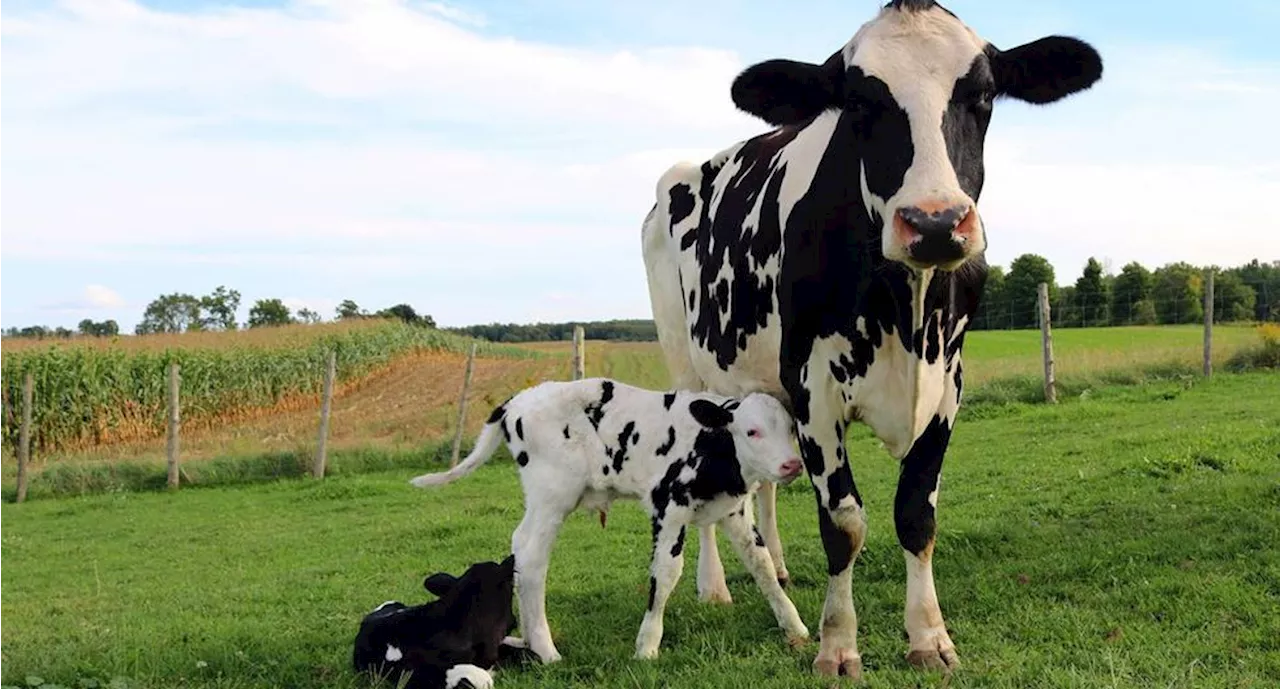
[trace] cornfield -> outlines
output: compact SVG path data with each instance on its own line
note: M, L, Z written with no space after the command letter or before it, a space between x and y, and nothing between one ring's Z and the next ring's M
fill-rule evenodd
M10 448L16 447L21 420L22 387L25 374L31 371L34 383L32 445L34 452L50 452L164 435L166 426L167 372L171 361L180 365L182 422L184 427L226 422L258 410L314 404L321 394L328 351L336 352L338 390L378 371L400 355L418 351L465 352L475 340L432 329L411 326L397 321L377 320L353 326L342 324L285 328L274 338L260 333L222 333L195 338L194 346L182 346L181 337L165 336L163 349L149 346L146 338L122 338L115 347L93 339L4 349L0 387L3 397L3 442ZM529 350L477 341L477 355L505 358L531 358L541 355Z

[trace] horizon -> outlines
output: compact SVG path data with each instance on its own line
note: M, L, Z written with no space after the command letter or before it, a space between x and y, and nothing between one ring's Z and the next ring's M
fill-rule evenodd
M310 308L329 321L344 298L372 311L405 302L443 327L652 319L640 250L640 227L661 172L682 158L698 159L769 128L733 108L727 93L732 76L753 62L778 57L821 62L884 3L817 1L800 14L729 0L686 9L671 2L603 6L552 0L533 8L492 2L397 2L133 0L9 2L0 10L5 98L0 108L10 133L2 161L7 180L0 328L112 320L131 333L149 302L165 293L207 294L220 284L242 292L239 321L258 298L281 298L291 309ZM1280 137L1265 136L1280 105L1280 48L1267 35L1280 10L1264 0L1220 7L1088 1L975 2L943 2L982 36L1005 48L1051 34L1076 35L1099 48L1106 70L1096 87L1051 106L998 102L986 146L987 181L979 205L989 232L988 263L1005 267L1026 252L1049 259L1058 285L1070 285L1094 256L1113 274L1133 260L1152 270L1175 261L1225 267L1280 260L1280 221L1258 202L1280 196Z

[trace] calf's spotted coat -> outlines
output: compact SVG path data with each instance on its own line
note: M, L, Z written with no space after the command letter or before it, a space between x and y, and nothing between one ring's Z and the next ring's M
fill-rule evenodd
M545 582L550 552L565 517L576 509L607 511L612 500L637 499L651 517L653 549L647 610L636 639L636 657L651 658L658 654L666 603L682 571L686 526L720 522L792 644L808 638L808 631L779 583L764 542L744 507L747 493L762 480L789 482L804 470L794 450L793 421L781 403L770 395L754 394L739 398L684 391L656 392L605 379L594 378L570 382L546 382L520 392L493 411L468 458L449 471L415 477L410 483L420 487L444 484L471 473L505 442L516 462L525 497L525 514L512 539L523 641L546 663L561 657L552 640L545 613Z

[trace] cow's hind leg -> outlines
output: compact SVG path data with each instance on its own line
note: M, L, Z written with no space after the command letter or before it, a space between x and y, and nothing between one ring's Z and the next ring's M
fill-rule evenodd
M821 623L821 645L813 667L819 675L833 676L844 674L855 678L860 677L862 665L857 643L857 617L851 589L852 567L865 542L866 520L862 501L854 483L844 444L846 421L838 414L843 408L840 399L814 396L805 408L797 410L798 433L802 457L816 497L819 529L827 561L829 576Z
M936 415L903 459L895 500L894 511L896 529L906 562L906 599L904 611L904 623L909 639L908 663L919 668L948 670L959 666L958 656L944 624L934 584L932 562L936 531L935 514L941 467L951 432L950 419L942 415Z
M744 504L741 509L724 518L721 523L734 548L767 600L779 625L785 631L789 643L793 646L798 646L809 638L809 632L801 620L793 603L783 590L761 533L749 520L748 511Z

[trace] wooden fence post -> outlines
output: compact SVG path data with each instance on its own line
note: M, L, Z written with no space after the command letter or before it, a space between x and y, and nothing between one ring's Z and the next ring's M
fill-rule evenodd
M455 467L459 460L461 442L464 429L467 400L472 377L474 363L477 347L476 343L472 343L467 361L462 389L460 397L457 424L452 449L450 467Z
M1056 386L1052 348L1051 323L1051 316L1047 283L1041 282L1038 286L1038 300L1042 338L1042 349L1044 373L1044 392L1046 401L1050 403L1056 403Z
M167 483L169 489L177 489L179 485L179 463L178 455L179 451L180 393L180 368L177 362L171 362L168 373L168 424L166 449L168 476Z
M1206 279L1204 293L1204 323L1203 346L1203 375L1209 377L1212 373L1212 336L1214 313L1214 270L1208 269Z
M312 475L316 478L323 478L326 470L327 456L327 436L330 419L332 398L336 375L336 351L331 350L328 354L325 374L316 454L313 462Z
M33 397L33 375L28 371L24 378L22 398L21 422L17 455L17 491L15 502L21 503L25 501L28 489L28 470L30 462L30 455Z
M575 326L573 336L573 380L579 380L585 378L585 336L583 326Z

